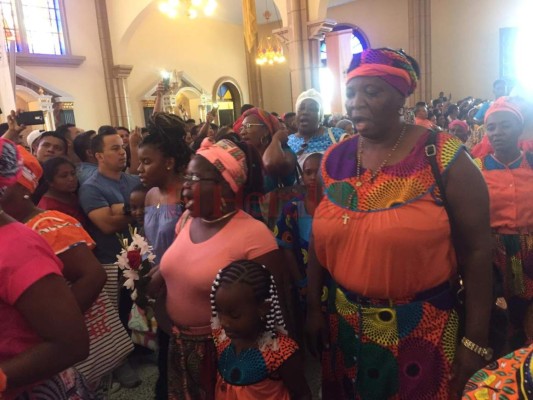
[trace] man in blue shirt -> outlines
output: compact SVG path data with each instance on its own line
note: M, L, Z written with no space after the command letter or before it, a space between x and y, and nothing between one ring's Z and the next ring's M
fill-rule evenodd
M133 218L127 213L129 196L133 188L141 183L138 177L125 174L123 170L126 162L126 153L123 146L123 141L114 128L109 126L109 130L94 136L91 141L91 149L97 161L98 169L80 186L80 202L83 209L91 223L88 229L96 244L95 254L102 264L110 264L116 262L116 255L121 251L121 246L116 234L119 233L128 235L128 225L133 223Z

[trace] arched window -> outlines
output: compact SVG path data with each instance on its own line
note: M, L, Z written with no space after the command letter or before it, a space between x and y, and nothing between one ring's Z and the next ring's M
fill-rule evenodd
M4 31L7 39L15 40L17 53L59 55L68 55L68 48L64 24L64 13L61 6L61 0L0 0L0 6L2 14Z
M352 25L346 24L336 24L332 31L337 31L351 29L352 31L352 37L351 42L352 54L357 54L370 47L367 37L358 27ZM327 54L326 43L323 39L320 44L320 53L321 67L327 67Z

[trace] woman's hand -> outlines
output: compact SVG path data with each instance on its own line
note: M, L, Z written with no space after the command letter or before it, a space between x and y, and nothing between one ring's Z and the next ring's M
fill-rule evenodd
M466 384L474 373L483 368L487 363L482 357L460 344L458 345L456 352L454 362L452 366L452 373L450 383L450 399L460 399Z
M277 140L278 141L282 144L287 144L288 140L289 131L285 128L283 128L274 133L274 134L272 138L273 140Z
M308 347L310 352L314 357L319 358L322 350L329 349L328 329L325 314L318 308L308 308L306 324L306 335Z
M6 139L10 140L16 143L19 143L19 137L20 133L26 129L26 126L18 124L17 119L18 116L21 111L20 110L16 112L12 109L11 112L7 115L7 119L8 129L2 137Z

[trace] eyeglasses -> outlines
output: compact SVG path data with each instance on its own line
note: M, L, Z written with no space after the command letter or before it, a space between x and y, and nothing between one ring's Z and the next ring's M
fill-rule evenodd
M187 182L198 183L196 182L206 181L219 182L219 180L214 178L202 178L195 174L188 174L183 176L183 179Z
M245 123L241 125L241 130L246 128L247 129L248 129L253 126L261 126L265 127L265 124L259 123Z

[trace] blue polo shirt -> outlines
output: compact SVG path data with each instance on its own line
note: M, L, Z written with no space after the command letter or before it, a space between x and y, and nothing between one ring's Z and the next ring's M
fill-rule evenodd
M97 171L81 185L79 192L80 203L83 210L87 215L93 210L122 203L128 204L130 194L134 187L140 184L140 180L138 176L134 176L122 173L119 180L110 179ZM117 234L105 234L92 223L88 217L89 222L87 230L96 243L95 255L102 264L108 264L116 262L116 256L120 252L121 246ZM128 235L128 229L116 233Z

